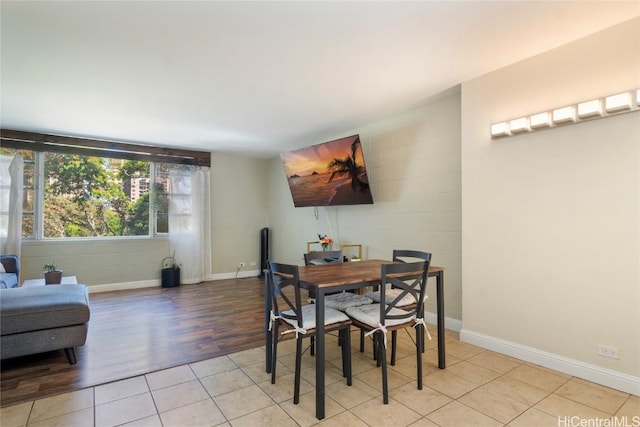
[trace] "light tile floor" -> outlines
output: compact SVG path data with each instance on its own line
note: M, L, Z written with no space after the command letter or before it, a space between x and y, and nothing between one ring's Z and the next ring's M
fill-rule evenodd
M447 370L438 370L435 340L429 342L423 365L424 389L417 391L415 350L409 337L399 334L398 361L389 371L390 403L382 405L380 370L372 360L370 345L364 354L357 351L358 336L353 332L353 386L347 387L340 371L340 353L334 338L330 337L327 344L326 418L320 421L315 418L314 359L307 352L303 358L301 397L299 405L293 405L294 341L280 342L277 372L277 384L273 385L264 370L264 347L220 357L0 409L1 427L38 426L227 426L412 426L416 427L437 426L550 426L613 425L625 427L640 425L640 397L628 394L460 342L455 333L447 332Z

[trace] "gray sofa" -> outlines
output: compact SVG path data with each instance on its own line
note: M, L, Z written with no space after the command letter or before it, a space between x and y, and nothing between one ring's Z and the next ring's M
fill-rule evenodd
M1 359L5 359L39 353L63 349L70 364L76 364L75 347L83 345L86 341L90 311L87 286L83 285L49 285L24 288L0 289L0 347Z
M0 262L2 265L4 272L0 271L0 288L3 289L10 288L14 288L18 286L19 280L19 261L18 256L14 255L0 255Z

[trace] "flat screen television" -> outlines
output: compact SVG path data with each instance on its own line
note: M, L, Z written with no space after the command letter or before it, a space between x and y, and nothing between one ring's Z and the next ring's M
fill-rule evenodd
M359 135L351 136L283 153L281 157L285 171L295 207L305 207L372 204L373 201Z

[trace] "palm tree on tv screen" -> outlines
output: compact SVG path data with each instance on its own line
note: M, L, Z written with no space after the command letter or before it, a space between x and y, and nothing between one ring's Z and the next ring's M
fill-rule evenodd
M351 154L343 158L335 158L327 165L327 170L331 172L328 182L331 182L334 177L339 176L347 176L351 178L351 187L355 192L358 188L361 191L365 191L368 187L368 183L364 182L359 177L366 172L364 166L358 165L356 155L358 146L360 143L358 139L351 144Z

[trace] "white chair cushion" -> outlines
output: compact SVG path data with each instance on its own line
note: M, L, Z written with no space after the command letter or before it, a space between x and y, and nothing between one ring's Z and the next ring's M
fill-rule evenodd
M380 304L375 303L373 304L349 308L345 311L351 318L376 328L380 320ZM392 326L407 323L414 320L416 316L412 316L405 319L388 319L384 322L386 326ZM398 308L393 308L389 314L394 315L407 313L403 310Z
M316 325L315 310L315 305L310 304L302 306L302 316L303 324L302 328L306 330L314 329ZM347 321L349 320L349 317L342 312L331 308L325 307L325 325ZM291 319L281 318L286 322L296 328L297 324L296 319ZM295 313L291 310L286 311L282 314L295 315Z
M389 305L403 290L395 288L394 289L388 288L385 291L385 301ZM395 305L398 307L410 305L416 303L415 299L411 294L407 294ZM380 291L373 291L365 294L365 296L370 298L377 303L381 302Z
M373 303L372 299L365 296L359 295L353 293L347 292L341 292L341 293L329 295L325 296L325 306L341 311L345 311L348 307L354 307L362 305L368 305Z

